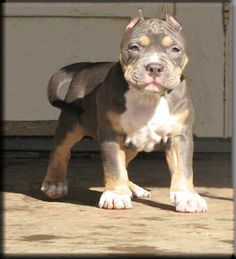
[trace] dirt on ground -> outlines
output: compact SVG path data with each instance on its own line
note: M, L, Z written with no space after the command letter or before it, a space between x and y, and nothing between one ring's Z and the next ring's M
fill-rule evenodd
M47 166L48 158L44 157L19 158L9 157L5 160L3 202L4 200L3 237L4 255L27 255L31 254L38 255L72 254L81 255L116 255L121 254L132 255L226 255L230 257L233 253L234 218L233 213L233 194L231 174L230 156L226 154L222 155L203 155L199 158L194 158L194 181L197 191L208 201L209 210L205 213L177 213L169 200L169 193L170 177L166 162L163 157L137 158L129 165L129 176L137 184L151 191L152 197L144 199L133 199L133 208L126 210L111 210L99 209L97 205L103 189L102 167L100 158L96 155L87 157L81 156L72 158L69 164L68 173L69 193L66 198L56 201L47 200L40 191L40 186L45 175Z

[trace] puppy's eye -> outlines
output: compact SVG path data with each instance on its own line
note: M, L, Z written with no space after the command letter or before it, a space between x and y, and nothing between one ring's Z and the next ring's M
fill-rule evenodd
M181 48L177 46L173 46L171 49L171 52L177 54L181 52Z
M134 52L138 52L140 50L140 46L138 44L134 44L130 46L129 49L130 50Z

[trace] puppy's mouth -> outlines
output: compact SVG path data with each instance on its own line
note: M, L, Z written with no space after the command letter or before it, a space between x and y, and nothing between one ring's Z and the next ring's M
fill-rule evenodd
M163 71L157 71L157 73L152 71L144 71L143 67L140 69L132 67L130 68L132 69L127 69L124 74L126 80L130 86L134 87L138 90L144 92L154 93L161 94L161 96L164 92L174 88L180 83L180 76L170 69L170 68Z
M144 82L144 88L143 88L144 90L153 92L157 92L159 93L164 91L165 89L164 82L163 84L163 79L160 77L155 77L149 76L147 75Z

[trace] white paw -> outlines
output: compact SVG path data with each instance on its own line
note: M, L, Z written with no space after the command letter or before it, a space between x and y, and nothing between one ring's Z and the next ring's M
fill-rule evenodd
M132 208L131 199L130 195L128 194L118 194L114 192L110 191L104 191L102 195L101 196L98 206L101 208L110 209L119 209Z
M176 206L176 211L185 212L203 212L207 211L207 207L208 207L206 202L198 193L188 192L170 192L170 199L172 203Z
M67 195L68 191L67 183L65 182L56 182L44 181L41 188L41 191L44 192L47 197L52 198L60 198L66 195Z
M139 186L136 186L130 190L132 190L132 193L134 197L143 198L151 197L151 193L148 191Z

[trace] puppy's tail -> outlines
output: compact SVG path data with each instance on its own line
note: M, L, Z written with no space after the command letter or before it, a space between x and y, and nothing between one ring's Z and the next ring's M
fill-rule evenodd
M51 104L52 105L58 108L68 110L74 110L75 108L73 103L69 103L59 97L59 91L61 87L67 83L70 84L72 80L73 76L73 73L68 73L62 70L59 70L59 71L52 75L52 76L49 81L48 85L47 90L48 99Z
M77 98L69 102L60 98L58 94L61 87L67 83L70 84L76 74L80 72L82 70L94 64L90 62L83 62L81 63L76 63L68 65L62 68L57 72L53 74L49 81L47 89L48 99L51 104L52 105L58 108L76 112L76 113L80 113L84 111L83 110L81 106L81 99ZM70 87L69 90L67 91L70 91Z

